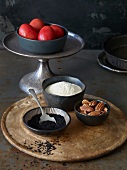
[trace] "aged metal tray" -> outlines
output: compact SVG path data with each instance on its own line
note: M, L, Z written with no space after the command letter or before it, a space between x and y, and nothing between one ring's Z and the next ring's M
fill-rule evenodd
M23 123L22 120L23 115L29 110L33 108L37 107L37 105L33 98L29 96L29 97L23 99L15 103L8 108L4 113L1 120L1 125L2 131L4 135L8 142L21 151L29 155L36 157L40 159L53 161L66 162L82 161L87 160L93 159L108 154L112 151L119 147L126 141L127 137L127 120L124 113L117 107L111 103L112 102L107 101L111 107L111 111L110 115L106 121L102 125L96 126L87 126L80 122L76 117L74 112L69 112L70 116L71 116L72 120L70 124L67 129L66 129L61 133L55 136L40 136L33 133L26 128ZM38 96L43 106L46 105L42 95L39 94ZM90 98L99 98L97 97L86 94L85 97Z
M20 47L16 33L17 32L13 32L7 35L3 40L3 45L7 50L11 52L22 56L34 58L39 59L51 59L65 57L72 55L76 53L81 50L84 46L85 43L84 42L82 38L78 35L74 33L69 31L68 34L67 40L65 45L62 51L61 51L57 53L51 54L38 54L30 52L29 52L25 50Z
M127 70L123 70L115 67L108 62L107 59L106 54L103 50L103 52L99 54L97 60L99 65L104 68L114 72L121 73L127 73Z
M29 88L33 88L36 92L38 94L42 92L42 88L41 85L44 79L51 77L54 75L51 70L49 64L49 60L51 59L55 59L65 57L67 57L74 54L78 52L84 47L85 43L83 39L78 35L74 33L69 31L68 34L66 43L62 51L58 52L59 53L48 54L48 55L32 53L25 50L21 48L18 42L18 39L15 31L7 35L3 40L3 46L9 51L13 53L18 55L27 57L32 58L38 59L39 63L37 69L33 72L27 74L20 80L19 85L22 90L28 94L29 94Z

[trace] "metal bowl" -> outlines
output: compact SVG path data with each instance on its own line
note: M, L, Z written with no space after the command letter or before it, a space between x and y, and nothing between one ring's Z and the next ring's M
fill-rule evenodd
M84 96L85 90L86 87L82 81L77 78L69 76L56 76L49 78L43 81L42 85L44 97L47 104L52 107L56 107L62 109L66 111L70 111L74 110L74 105L78 100L82 100L83 96ZM74 95L68 96L61 96L49 93L45 90L48 86L54 83L59 82L61 81L64 81L72 83L77 85L81 87L82 91L81 92Z
M23 118L23 122L26 127L31 131L36 134L41 135L54 135L59 133L65 129L66 128L67 128L71 121L71 119L70 115L66 112L60 109L56 108L47 107L43 107L43 109L44 109L46 113L53 114L55 114L63 116L65 120L66 124L66 125L58 129L52 130L42 130L34 128L30 126L29 125L28 121L34 116L41 113L40 108L36 108L29 111L24 114Z
M94 100L98 102L103 102L108 109L108 111L104 114L103 114L96 116L92 116L85 114L84 114L80 112L79 113L79 108L82 104L82 101L81 100L76 103L74 107L75 112L78 119L85 124L89 126L94 126L102 124L108 117L110 112L110 108L109 104L101 100L92 99L90 100Z
M60 25L56 24L54 24L60 26L65 31L65 35L63 37L52 40L42 40L44 41L34 40L28 39L23 37L18 34L18 29L16 32L18 40L20 46L27 51L35 53L44 54L49 54L56 53L62 50L66 42L67 38L68 32L66 28ZM53 24L51 23L47 23L49 24L45 24L48 25Z
M117 68L125 70L127 70L127 35L120 35L122 36L117 36L110 38L106 41L105 42L103 46L103 48L106 54L107 61L112 65Z

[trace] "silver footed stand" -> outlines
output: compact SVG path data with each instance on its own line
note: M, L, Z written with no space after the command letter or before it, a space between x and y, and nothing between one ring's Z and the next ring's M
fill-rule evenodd
M46 79L54 75L51 71L48 63L50 59L55 59L65 57L67 57L76 53L80 51L84 46L84 42L82 38L78 35L74 33L70 32L68 32L68 35L66 43L62 51L59 52L54 54L48 54L48 55L32 53L25 50L20 47L17 37L16 32L15 32L8 34L3 40L3 46L9 51L18 55L27 57L31 58L35 58L39 60L39 64L36 70L33 72L26 75L20 80L19 85L21 89L22 90L26 93L29 94L29 89L34 89L37 95L38 94L42 92L42 82Z

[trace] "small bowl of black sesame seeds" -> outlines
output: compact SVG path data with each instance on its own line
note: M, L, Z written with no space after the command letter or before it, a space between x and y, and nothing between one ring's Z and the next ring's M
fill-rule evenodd
M48 120L49 121L44 121L40 122L41 118L40 118L42 114L41 113L40 108L35 108L31 110L30 110L24 114L23 118L23 122L26 127L31 131L36 134L41 135L53 135L58 133L65 129L70 124L71 120L71 118L69 114L63 110L62 110L58 108L54 108L46 106L44 107L43 108L45 113L49 115L50 117L54 117L54 118L56 121L56 123Z

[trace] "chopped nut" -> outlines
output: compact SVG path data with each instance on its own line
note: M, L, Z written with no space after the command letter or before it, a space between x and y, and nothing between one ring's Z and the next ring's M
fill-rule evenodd
M109 108L105 107L104 108L101 112L101 114L103 114L107 113L108 109Z
M80 113L87 115L88 114L84 111L80 111Z
M86 106L80 106L79 111L79 112L83 113L87 113L86 112L84 107Z
M89 101L85 99L82 101L82 104L89 104Z
M88 114L88 115L92 116L96 116L100 115L101 112L99 111L93 111Z
M96 106L95 109L95 111L102 111L104 109L105 105L103 102L99 102Z
M108 109L107 107L103 107L105 108L103 109L105 113L109 110Z
M84 103L83 106L89 106L89 104L88 103Z
M80 110L83 111L85 112L83 113L88 113L94 111L94 108L93 108L89 106L80 106Z
M89 105L90 106L96 106L97 105L97 101L94 100L90 102Z

